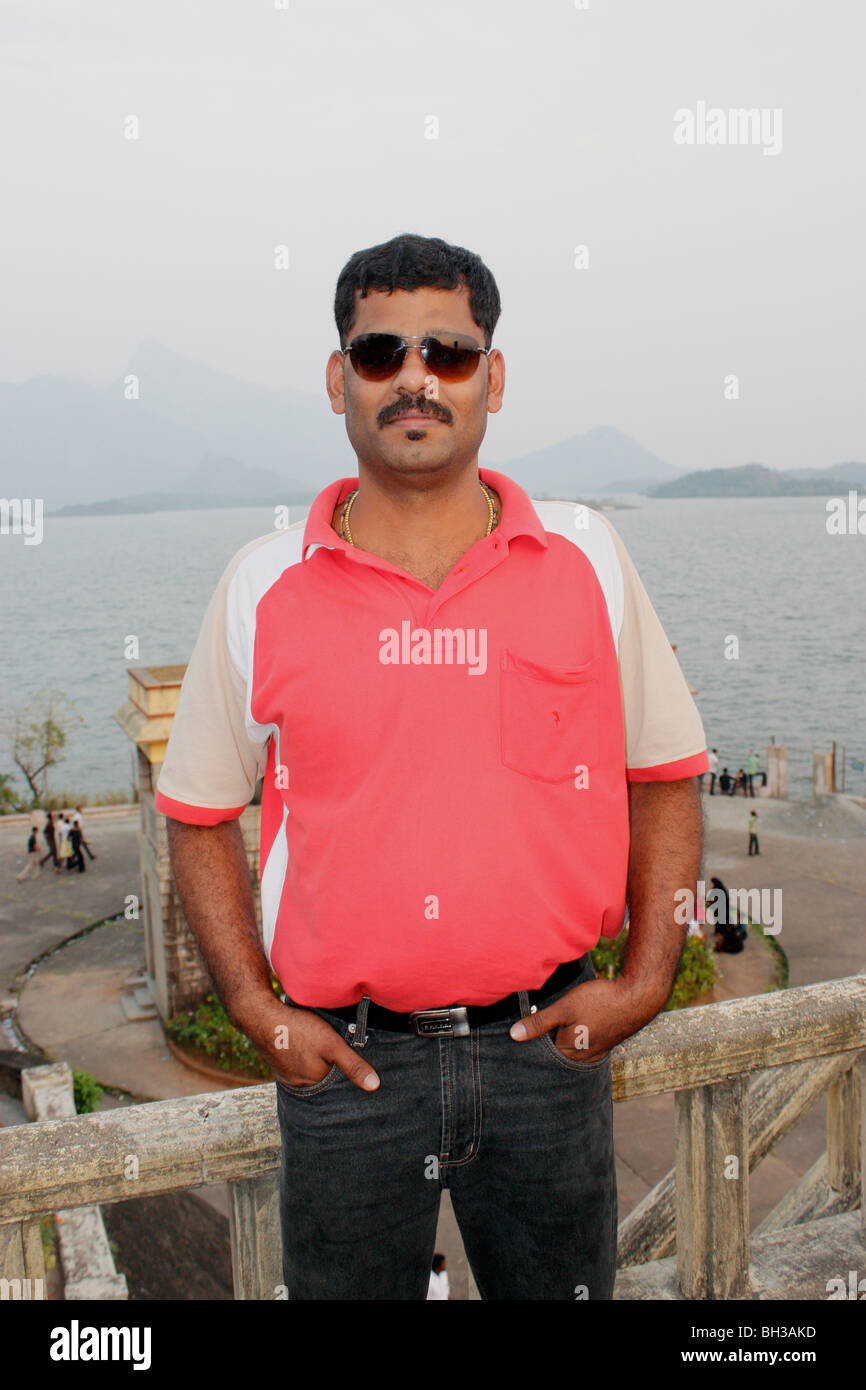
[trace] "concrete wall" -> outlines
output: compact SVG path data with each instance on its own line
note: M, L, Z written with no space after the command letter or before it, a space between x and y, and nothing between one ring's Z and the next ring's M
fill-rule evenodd
M155 809L153 791L141 785L141 818L139 834L141 892L140 910L145 930L146 968L152 980L158 1012L164 1021L176 1013L193 1007L214 987L210 972L184 916L173 878L169 858L166 818ZM249 806L239 819L245 845L260 937L262 928L259 886L259 850L260 806Z

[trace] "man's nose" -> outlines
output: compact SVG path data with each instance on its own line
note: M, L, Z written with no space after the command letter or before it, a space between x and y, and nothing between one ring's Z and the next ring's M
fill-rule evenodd
M428 379L437 380L422 358L420 345L413 345L409 344L405 360L393 381L395 388L400 387L416 395L424 392Z

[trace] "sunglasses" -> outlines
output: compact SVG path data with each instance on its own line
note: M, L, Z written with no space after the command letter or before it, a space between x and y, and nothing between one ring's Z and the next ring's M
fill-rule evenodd
M460 382L468 380L476 369L480 356L489 353L490 349L480 347L470 339L455 338L444 341L434 336L418 337L402 337L398 335L374 332L361 335L340 351L349 357L356 373L364 380L381 382L393 377L402 367L411 344L419 344L422 360L432 374L447 382Z

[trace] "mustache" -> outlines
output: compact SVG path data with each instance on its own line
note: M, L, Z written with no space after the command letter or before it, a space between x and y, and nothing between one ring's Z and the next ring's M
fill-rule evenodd
M394 403L384 408L379 417L379 423L383 426L405 415L414 414L424 414L441 420L446 423L450 423L450 413L437 405L437 403L423 396L419 400L412 402L402 400Z

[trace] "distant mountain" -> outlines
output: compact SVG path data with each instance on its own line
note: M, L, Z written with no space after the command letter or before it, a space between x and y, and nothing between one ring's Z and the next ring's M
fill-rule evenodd
M261 497L269 500L282 492L291 491L312 494L312 490L297 479L283 478L272 470L246 466L234 458L206 455L198 466L183 478L179 485L186 494L199 493L215 497L226 496L247 496L252 503Z
M277 474L265 469L249 468L232 458L207 455L197 468L178 482L179 491L165 491L141 493L64 506L47 514L63 516L90 515L113 515L162 511L273 505L295 505L312 502L315 491L292 479L281 480Z
M725 469L711 469L693 472L653 488L650 495L656 497L749 497L772 496L822 496L846 492L852 484L837 477L831 478L825 471L815 470L815 476L797 476L792 473L783 473L758 464L748 465ZM801 470L806 474L811 474L813 470Z
M335 478L357 473L357 461L346 436L344 422L333 415L326 396L257 386L179 355L154 340L139 343L121 375L104 388L54 376L41 376L20 384L0 383L0 439L3 445L3 487L6 495L41 496L49 513L71 505L135 503L166 495L213 499L243 497L252 503L288 491L316 493ZM499 466L532 494L592 496L602 492L646 492L653 483L673 478L681 473L614 428L600 427ZM126 381L137 378L139 398L125 399Z
M215 497L197 493L148 493L81 504L69 504L48 515L62 517L139 514L169 511L200 510L226 508L237 509L252 506L283 506L308 508L312 498L310 494L282 491L276 494L251 499L248 494L227 494Z
M792 469L786 470L787 476L795 478L803 477L824 480L830 475L835 479L844 479L850 481L853 485L866 486L866 463L850 461L842 463L833 464L823 469Z
M682 470L669 465L643 446L614 428L602 426L502 464L500 469L514 479L531 495L537 496L541 493L568 498L576 492L591 496L600 492L646 493L653 485L679 476Z
M192 429L209 442L204 452L236 458L249 467L273 470L281 478L290 474L317 491L342 473L343 463L348 460L347 475L356 460L346 437L344 421L334 415L324 389L315 395L288 388L277 390L242 380L179 355L153 340L140 343L125 371L140 377L142 401L170 423ZM121 389L121 382L115 383L114 391Z
M121 377L101 389L55 376L38 377L21 384L0 383L0 437L3 449L3 487L5 495L41 496L49 513L62 505L142 493L143 487L165 493L198 492L211 496L230 485L226 475L217 473L212 481L201 469L208 456L233 458L253 472L263 470L277 479L277 488L300 487L316 493L332 479L352 473L356 465L342 421L333 415L324 391L320 397L288 389L277 391L247 383L182 357L151 341L139 346ZM124 399L124 377L138 376L140 399ZM201 486L188 487L189 475L200 478Z
M326 395L261 387L182 356L150 339L138 345L121 376L99 388L55 376L41 376L20 384L0 383L0 429L3 492L8 496L41 496L48 514L68 506L151 507L168 498L181 505L250 505L314 495L337 477L357 475L357 461L346 436L344 421L333 415ZM501 464L487 464L512 476L531 496L596 497L620 493L649 494L655 487L684 481L683 473L631 438L604 425ZM747 480L741 494L712 479L731 470L695 474L700 492L662 492L658 495L717 495L706 490L723 485L726 495L763 495L805 488L814 473L822 480L818 490L838 491L842 477L866 487L866 463L847 463L825 470L800 470L783 475L789 484L767 483L768 493L755 492L756 482ZM128 377L138 379L139 399L124 398Z

